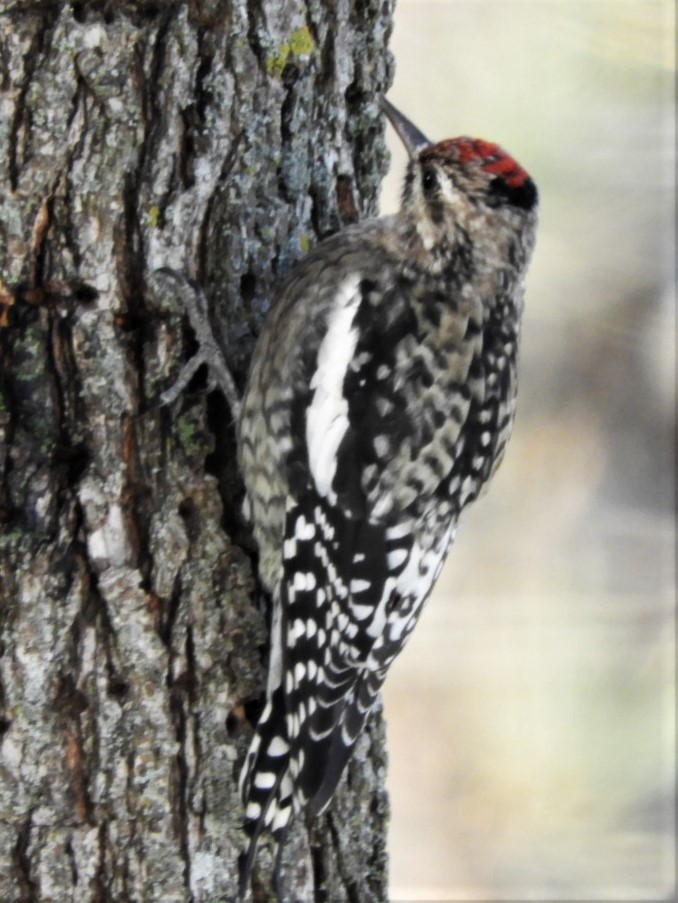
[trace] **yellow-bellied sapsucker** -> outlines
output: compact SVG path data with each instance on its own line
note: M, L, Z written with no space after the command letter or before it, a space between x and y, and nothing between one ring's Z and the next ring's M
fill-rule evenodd
M251 843L241 873L246 881L261 830L267 829L280 841L293 812L319 813L327 806L390 666L408 638L442 566L462 509L477 497L501 460L513 424L516 390L516 361L524 279L536 235L537 189L525 170L496 144L463 137L432 144L386 100L383 107L410 154L399 213L350 227L319 244L291 273L280 292L257 345L241 411L239 453L259 555L260 577L273 602L267 699L240 779Z

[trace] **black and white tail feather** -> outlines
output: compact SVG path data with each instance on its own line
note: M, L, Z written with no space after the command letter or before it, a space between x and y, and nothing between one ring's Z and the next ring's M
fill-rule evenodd
M304 809L315 816L324 811L332 798L347 761L373 707L391 661L414 624L422 598L411 594L405 615L394 603L402 600L397 588L398 576L407 570L413 547L412 535L357 519L330 504L311 489L302 498L288 501L280 594L274 605L267 698L241 776L240 789L246 804L246 830L251 842L241 861L241 896L249 879L259 837L265 829L281 845L292 815ZM429 584L436 577L446 546L444 542L428 561L418 560L419 569L430 571ZM382 564L390 560L393 566L387 574ZM339 575L351 574L348 586Z

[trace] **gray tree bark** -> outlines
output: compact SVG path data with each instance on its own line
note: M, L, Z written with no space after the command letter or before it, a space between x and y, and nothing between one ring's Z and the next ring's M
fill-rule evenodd
M213 321L239 386L277 279L318 238L374 211L385 155L374 93L386 90L392 69L386 46L394 0L198 0L191 2L21 2L0 3L0 901L18 901L221 901L235 898L237 855L243 842L237 778L251 733L248 704L263 690L266 622L258 604L253 549L239 512L242 491L236 470L233 418L222 397L200 374L168 408L158 401L196 346L179 294L155 284L153 270L168 266L192 276L206 289ZM296 823L285 850L285 883L292 900L367 901L386 899L384 736L378 716L362 740L329 814L312 824ZM268 899L271 856L264 843L252 898Z

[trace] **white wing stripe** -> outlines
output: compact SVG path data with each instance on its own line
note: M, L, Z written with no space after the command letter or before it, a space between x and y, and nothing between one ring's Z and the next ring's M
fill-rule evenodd
M310 468L318 493L324 497L329 497L337 463L336 458L339 446L348 427L348 403L343 394L343 384L348 367L354 354L358 339L358 333L353 323L361 297L359 290L360 274L352 274L339 287L333 310L329 318L327 331L318 351L317 366L310 385L314 392L306 417L306 437Z

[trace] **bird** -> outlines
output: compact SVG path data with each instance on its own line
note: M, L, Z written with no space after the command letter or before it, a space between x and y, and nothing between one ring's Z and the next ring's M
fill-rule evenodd
M376 700L389 668L411 634L452 545L461 511L481 494L501 461L514 423L517 383L517 360L525 278L534 247L538 212L538 190L529 173L497 143L463 136L432 143L389 101L380 97L381 108L409 153L399 211L349 226L321 242L293 267L279 288L256 345L244 394L238 432L239 464L246 491L246 507L258 548L259 579L272 607L266 699L240 777L248 844L240 859L240 894L245 894L262 832L270 832L280 851L292 816L304 811L315 817L326 809Z

